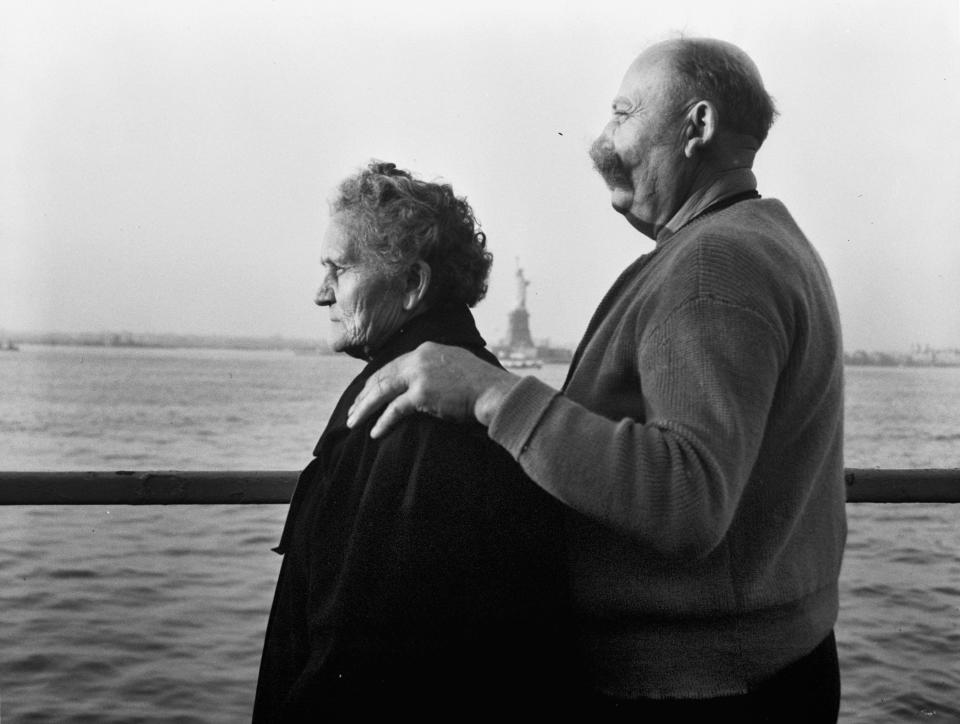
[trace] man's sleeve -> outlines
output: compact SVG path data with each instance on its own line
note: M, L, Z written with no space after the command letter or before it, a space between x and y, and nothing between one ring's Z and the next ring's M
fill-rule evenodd
M719 543L727 529L757 455L784 356L783 336L763 317L751 309L712 298L698 298L679 306L639 344L638 369L646 408L634 419L610 420L571 400L530 376L510 391L490 426L489 435L511 453L535 482L568 506L639 539L667 555L705 556Z

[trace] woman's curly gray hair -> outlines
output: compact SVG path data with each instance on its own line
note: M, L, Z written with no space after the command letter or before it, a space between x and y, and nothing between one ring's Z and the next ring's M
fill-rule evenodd
M426 262L431 269L431 280L426 299L431 303L460 302L472 307L485 296L492 255L486 248L486 238L466 198L457 197L449 184L425 182L387 162L372 161L368 166L342 182L331 205L332 213L340 216L350 239L352 255L364 262L376 265L388 273L397 274L419 260Z

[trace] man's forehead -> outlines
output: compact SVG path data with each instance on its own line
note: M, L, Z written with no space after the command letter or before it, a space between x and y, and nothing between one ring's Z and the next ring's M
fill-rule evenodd
M657 94L668 87L673 70L668 53L657 46L641 53L631 64L624 75L620 88L614 101L614 105L622 101L633 102Z

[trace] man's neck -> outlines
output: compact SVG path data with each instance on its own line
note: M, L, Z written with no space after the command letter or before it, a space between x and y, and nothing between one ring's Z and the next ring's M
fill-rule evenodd
M658 233L656 239L658 245L664 242L690 221L713 204L730 196L747 191L755 190L757 186L756 178L750 168L737 168L724 171L712 176L709 182L698 187L687 199L680 208Z

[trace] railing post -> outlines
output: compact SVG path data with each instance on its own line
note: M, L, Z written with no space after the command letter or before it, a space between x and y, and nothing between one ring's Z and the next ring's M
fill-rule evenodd
M192 504L285 504L289 501L299 475L298 471L126 471L42 472L0 471L0 505L169 505ZM847 503L960 503L960 469L846 469Z

